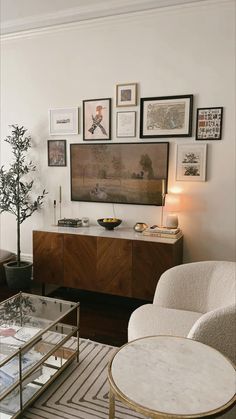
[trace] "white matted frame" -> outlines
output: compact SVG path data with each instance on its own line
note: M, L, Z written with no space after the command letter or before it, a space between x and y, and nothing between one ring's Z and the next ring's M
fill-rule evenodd
M137 104L137 83L127 83L125 84L117 84L116 87L116 105L117 107L121 107L136 106Z
M116 136L119 138L135 137L136 133L136 112L134 111L120 111L122 112L117 112L116 117Z
M177 144L176 173L176 181L206 181L206 164L207 148L207 144Z
M53 109L49 109L49 131L50 135L61 135L78 134L78 108L57 108Z

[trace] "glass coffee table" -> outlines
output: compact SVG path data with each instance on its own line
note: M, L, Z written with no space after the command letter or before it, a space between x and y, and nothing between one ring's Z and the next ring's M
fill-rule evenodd
M150 418L186 418L197 418L215 415L230 409L236 401L235 390L236 378L235 369L232 363L218 351L204 344L190 339L170 336L151 336L132 341L117 350L110 362L108 370L108 376L110 387L110 404L109 419L115 419L115 398L119 400L132 409Z
M24 293L20 293L0 303L0 418L5 419L18 417L74 359L79 360L79 303L70 302L42 296Z

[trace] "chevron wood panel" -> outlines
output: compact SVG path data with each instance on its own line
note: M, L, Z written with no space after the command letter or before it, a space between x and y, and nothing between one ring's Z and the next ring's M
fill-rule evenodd
M97 274L98 286L100 290L105 293L126 296L131 296L132 268L132 241L124 239L102 238L98 237L97 260Z
M34 280L41 282L49 283L54 284L63 284L63 271L64 267L63 256L63 235L58 233L53 233L49 232L45 234L45 232L35 231L33 233L33 260Z
M74 288L79 288L84 290L97 291L99 290L97 284L96 271L97 249L97 238L92 236L79 236L75 235L65 234L64 237L64 274L65 282L66 286Z

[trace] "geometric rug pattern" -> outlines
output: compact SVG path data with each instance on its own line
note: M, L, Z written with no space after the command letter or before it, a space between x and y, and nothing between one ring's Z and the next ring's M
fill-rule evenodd
M109 386L107 378L107 365L115 349L114 347L84 339L80 339L80 353L79 364L75 362L68 366L64 371L35 402L32 406L27 409L22 415L22 419L107 419L109 416ZM144 418L144 416L135 412L124 406L121 402L116 400L115 419L129 419Z

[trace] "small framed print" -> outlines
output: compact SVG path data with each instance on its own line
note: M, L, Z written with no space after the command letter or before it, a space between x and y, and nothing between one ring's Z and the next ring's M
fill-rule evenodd
M198 108L197 111L196 135L196 140L220 140L222 135L223 108L224 107L212 107L210 108Z
M59 135L78 134L78 108L56 108L58 109L53 109L49 110L49 131L50 135Z
M206 162L207 144L182 144L177 146L177 151L176 174L176 181L206 181Z
M62 166L66 166L66 140L48 140L48 166L58 166L58 167Z
M177 96L171 96L157 97L141 98L140 103L141 106L140 111L140 138L149 138L172 137L190 137L192 132L192 119L193 95L181 95Z
M134 111L123 111L121 112L117 112L116 117L116 136L119 138L135 137L136 133L136 112Z
M103 99L99 99L83 100L83 141L100 140L111 140L111 98L107 98Z
M128 83L126 84L120 84L116 85L116 106L118 107L127 106L125 107L132 106L136 106L137 104L137 83Z

